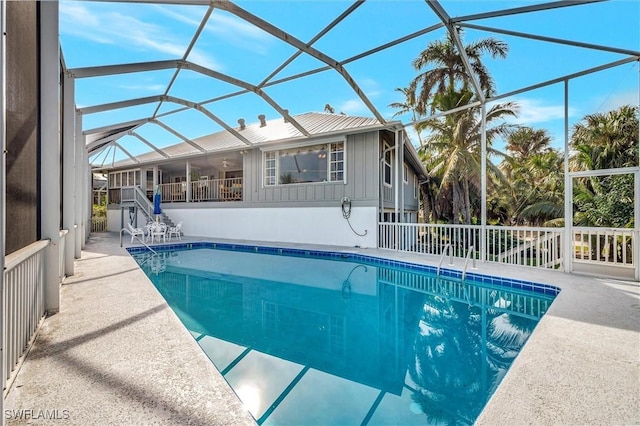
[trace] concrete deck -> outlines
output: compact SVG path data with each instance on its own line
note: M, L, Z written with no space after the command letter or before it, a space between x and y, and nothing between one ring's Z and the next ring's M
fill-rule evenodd
M11 424L26 423L6 416L8 410L58 410L61 420L37 420L31 424L76 424L80 425L141 424L249 425L255 423L215 368L124 248L120 248L117 234L93 234L75 267L75 275L66 279L61 289L61 311L46 320L5 401L5 422ZM515 278L556 285L563 289L534 332L477 421L479 425L606 424L640 424L640 287L638 283L491 264L478 264L478 273ZM306 246L310 248L360 253L421 263L437 264L439 258L370 249ZM302 246L268 243L269 246ZM458 270L463 262L457 259Z

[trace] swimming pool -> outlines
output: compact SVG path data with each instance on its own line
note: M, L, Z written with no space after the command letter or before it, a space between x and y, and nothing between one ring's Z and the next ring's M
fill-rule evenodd
M444 270L438 278L431 267L387 260L357 254L209 243L191 243L156 247L157 256L140 247L128 249L259 424L327 425L384 424L473 423L559 290L553 286L471 274L461 283L459 272Z

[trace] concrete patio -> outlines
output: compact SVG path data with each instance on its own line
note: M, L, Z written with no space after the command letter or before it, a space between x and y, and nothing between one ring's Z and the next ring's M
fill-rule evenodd
M117 233L93 234L75 266L75 274L65 279L61 289L61 308L59 313L46 319L5 400L4 416L6 424L75 424L79 425L138 424L251 425L255 422L195 341L134 261L121 246ZM490 264L478 264L478 273L524 279L558 286L563 289L536 329L476 423L485 425L546 424L640 424L640 288L638 283ZM437 264L438 258L370 249L306 246L314 248L353 252L416 262ZM55 411L57 419L17 419L19 413L39 414L41 410ZM457 269L464 263L458 258Z

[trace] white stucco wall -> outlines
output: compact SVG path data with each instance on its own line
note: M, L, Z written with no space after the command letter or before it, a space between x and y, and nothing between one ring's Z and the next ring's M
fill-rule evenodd
M376 247L377 209L373 207L353 207L349 220L354 229L362 235L366 229L367 233L364 237L356 235L343 217L341 207L329 207L261 208L168 209L164 211L174 223L182 221L184 234L188 236L233 239L333 245L345 246Z
M353 207L349 220L353 228L360 234L367 232L365 236L357 236L343 217L341 207L331 207L252 208L210 208L168 209L164 210L174 223L183 222L183 232L186 236L275 242L286 242L345 246L376 247L377 219L377 207ZM121 228L121 213L119 209L107 210L108 232L119 232ZM143 215L139 214L138 225L142 226L146 221ZM125 210L125 221L129 212Z

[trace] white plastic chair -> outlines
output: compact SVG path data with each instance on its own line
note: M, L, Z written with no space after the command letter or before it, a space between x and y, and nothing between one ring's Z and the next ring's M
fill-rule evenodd
M165 223L159 222L161 223L154 223L150 229L151 242L153 243L156 237L159 243L161 239L164 242L166 242L166 235L167 227Z
M151 230L153 226L156 223L153 221L148 221L144 227L145 235L145 241L150 241L151 239Z
M171 240L172 235L178 236L177 237L180 241L181 239L181 229L183 222L181 221L176 225L168 228L167 233L167 237L168 241L172 241Z
M144 241L145 235L144 231L142 228L138 228L134 227L131 223L127 223L128 230L131 235L131 242L133 243L135 237L137 236L141 237L142 241Z

